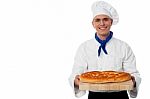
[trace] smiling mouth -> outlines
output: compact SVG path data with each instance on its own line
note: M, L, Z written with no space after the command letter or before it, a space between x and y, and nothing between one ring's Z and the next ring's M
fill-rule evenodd
M100 27L102 28L98 28L101 30L106 30L106 27Z

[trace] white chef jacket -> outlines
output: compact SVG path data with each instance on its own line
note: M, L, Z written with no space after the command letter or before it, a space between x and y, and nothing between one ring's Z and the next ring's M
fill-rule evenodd
M133 90L129 91L128 92L130 96L130 97L135 98L137 95L139 87L139 85L141 81L140 75L137 69L136 68L136 60L134 55L131 49L128 44L120 40L113 37L112 37L108 43L107 41L106 48L108 54L105 54L101 48L101 52L99 58L98 55L98 51L100 44L94 38L87 41L86 41L80 45L77 51L74 59L74 63L72 71L72 73L69 78L69 81L72 87L76 97L80 97L84 95L87 92L85 91L77 89L79 88L74 87L74 82L75 76L88 71L93 71L97 70L102 71L108 70L121 71L127 72L131 74L131 75L135 77L136 85L136 86Z

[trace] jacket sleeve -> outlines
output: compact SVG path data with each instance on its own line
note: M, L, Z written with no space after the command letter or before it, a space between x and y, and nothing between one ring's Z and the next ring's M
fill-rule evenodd
M87 68L87 63L85 58L85 54L84 45L82 44L78 49L75 56L74 61L74 63L73 67L72 72L69 78L69 82L70 84L73 89L73 91L76 97L80 97L84 95L86 92L87 91L79 90L79 88L75 87L74 84L75 76L78 75L79 75L84 72Z
M131 49L128 45L126 45L125 50L123 63L123 67L124 71L128 72L132 75L130 76L134 76L136 84L136 86L134 86L133 90L129 90L128 92L131 98L136 98L138 94L139 86L141 82L141 79L140 74L136 67L136 59Z

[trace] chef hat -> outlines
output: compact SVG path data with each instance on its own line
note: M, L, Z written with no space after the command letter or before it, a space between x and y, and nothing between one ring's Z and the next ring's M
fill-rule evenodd
M109 4L103 1L96 1L98 2L94 2L91 8L93 13L93 19L96 15L100 15L103 14L109 16L113 21L113 23L114 25L118 23L119 19L119 17L117 11Z

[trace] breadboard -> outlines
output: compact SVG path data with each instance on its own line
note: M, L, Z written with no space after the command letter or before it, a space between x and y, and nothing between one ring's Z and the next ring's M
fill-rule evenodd
M86 83L80 82L79 87L80 90L132 90L133 88L133 84L132 80L129 80L129 81L114 83Z

